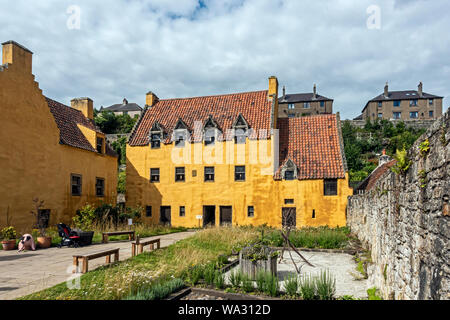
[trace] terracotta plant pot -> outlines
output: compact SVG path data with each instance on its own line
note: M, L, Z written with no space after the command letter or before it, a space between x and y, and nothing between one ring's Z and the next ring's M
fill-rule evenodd
M37 237L37 243L38 247L43 248L49 248L51 246L52 242L52 238L50 237L44 237L40 236L42 237Z
M1 242L2 244L3 250L14 250L16 246L16 240L5 240Z

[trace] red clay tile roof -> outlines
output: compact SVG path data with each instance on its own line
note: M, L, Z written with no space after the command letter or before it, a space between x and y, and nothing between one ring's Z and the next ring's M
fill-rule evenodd
M149 145L149 132L156 120L167 132L168 138L165 143L170 142L173 129L180 118L185 122L191 132L194 130L194 121L201 121L204 125L210 114L224 134L231 128L233 123L237 118L240 112L248 123L250 128L254 129L254 135L249 138L257 138L258 129L270 130L271 108L271 103L267 98L267 91L257 91L222 95L161 100L145 111L139 123L136 127L129 141L129 145L134 146ZM229 140L232 136L228 135L225 139ZM193 141L199 141L197 136ZM259 138L268 138L260 135Z
M51 112L53 115L60 132L60 143L74 147L98 153L96 149L94 149L78 127L77 123L97 132L102 133L95 125L94 122L85 117L80 111L62 104L56 101L46 97L47 102ZM117 153L106 143L106 154L112 156L117 157Z
M296 165L298 169L298 179L345 178L345 169L343 151L340 146L339 138L338 123L336 115L331 114L294 118L278 118L279 139L280 167L275 174L275 179L281 179L281 167L290 158Z
M376 183L384 174L386 172L396 163L395 159L378 166L359 186L358 184L357 190L363 190L368 191L373 188Z

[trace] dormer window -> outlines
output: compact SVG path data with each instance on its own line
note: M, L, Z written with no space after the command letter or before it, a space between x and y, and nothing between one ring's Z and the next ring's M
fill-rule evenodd
M161 127L159 123L157 122L155 122L150 131L149 137L150 135L150 140L151 148L154 149L160 148L161 142L161 141L163 138L163 132Z
M215 141L216 134L216 130L214 129L207 129L209 130L205 131L204 137L204 141L206 146L210 145L214 145Z
M287 180L294 180L294 170L286 170L284 175L284 179Z
M155 133L151 134L151 148L153 149L160 148L161 138L161 134L159 133Z
M219 129L218 124L213 120L211 115L210 115L205 123L204 127L203 128L203 137L205 145L214 145L218 135Z
M181 130L175 133L175 146L178 147L183 147L185 146L186 136L186 130Z
M235 143L238 144L245 144L246 142L246 140L247 134L245 129L236 129L235 132Z
M295 180L297 177L297 167L294 162L290 159L288 159L282 168L282 175L283 179L288 180Z
M249 126L247 122L242 115L243 114L239 114L236 120L233 125L234 133L234 140L236 144L245 144L248 133Z
M175 126L173 136L173 140L175 143L175 147L184 147L186 142L188 139L188 129L187 125L183 122L181 118L180 118Z

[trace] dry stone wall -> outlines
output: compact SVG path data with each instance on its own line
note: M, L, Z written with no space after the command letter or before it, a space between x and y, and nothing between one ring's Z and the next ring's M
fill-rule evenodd
M420 137L409 151L408 156L412 161L411 165L404 175L388 171L379 179L374 187L366 193L349 197L347 216L347 224L363 243L366 248L371 251L372 262L368 268L369 284L378 288L385 299L450 299L450 250L449 245L450 229L449 203L450 187L450 112L448 111ZM430 148L427 154L420 154L420 144L428 138Z

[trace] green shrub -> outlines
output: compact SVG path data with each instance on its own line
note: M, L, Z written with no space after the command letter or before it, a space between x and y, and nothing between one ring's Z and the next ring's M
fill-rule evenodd
M6 227L1 230L1 235L2 239L7 240L12 240L16 239L17 234L15 228L11 226L7 227Z
M243 274L242 277L242 290L247 293L250 292L254 291L254 287L253 282L250 277L246 274Z
M242 280L242 272L239 270L235 270L231 272L230 271L229 280L233 288L237 288L240 287Z
M145 286L140 288L134 293L129 294L124 300L159 300L163 299L172 293L177 291L185 286L184 280L177 278L167 281L154 284L149 287Z
M287 295L288 294L290 296L296 296L298 291L299 286L299 282L297 274L286 277L284 280L284 287Z
M96 219L96 208L90 204L88 204L76 211L76 215L72 218L72 221L76 228L78 228L84 230L91 230Z
M329 300L333 299L334 296L336 291L336 281L334 277L328 272L330 271L322 271L319 276L316 280L316 285L317 293L320 299L323 300Z
M217 264L218 268L222 268L223 267L227 264L229 263L228 257L225 255L219 255L218 258Z
M273 297L277 296L278 294L279 285L277 276L272 274L271 272L266 272L264 276L265 281L264 286L264 293Z
M201 279L204 277L204 271L203 266L199 265L198 265L188 268L188 269L184 278L185 278L187 282L193 286L195 286L199 281Z
M378 289L376 287L373 287L368 289L367 288L368 300L383 300L378 294Z
M256 275L256 282L258 291L263 292L264 292L265 286L265 272L263 271L258 271Z
M315 279L311 274L307 275L305 274L301 280L299 282L299 286L300 290L299 290L304 301L305 300L312 300L315 298L316 294L316 283Z
M225 275L217 270L215 273L214 281L214 285L215 285L217 289L223 289L225 286Z
M213 285L214 284L215 274L215 269L213 264L210 264L206 266L204 270L204 278L205 282L209 285Z

